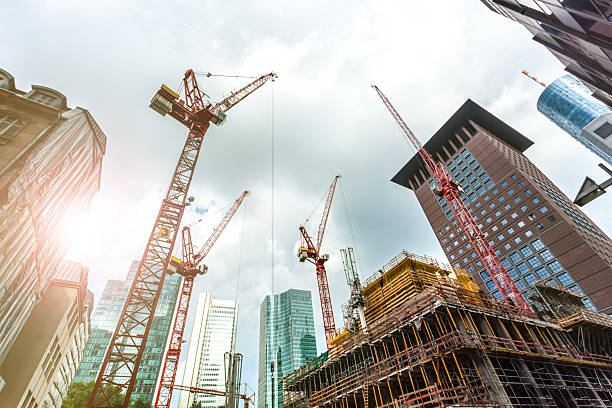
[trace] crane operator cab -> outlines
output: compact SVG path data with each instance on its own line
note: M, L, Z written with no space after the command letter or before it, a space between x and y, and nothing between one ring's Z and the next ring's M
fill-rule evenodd
M308 249L304 247L299 247L297 255L299 259L299 262L305 262L308 257Z

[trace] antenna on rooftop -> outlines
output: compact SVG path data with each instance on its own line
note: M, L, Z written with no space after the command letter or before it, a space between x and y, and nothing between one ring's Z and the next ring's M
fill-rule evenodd
M526 76L530 78L537 83L544 87L548 86L547 85L546 83L542 82L536 77L532 75L528 72L526 70L522 70L522 73Z

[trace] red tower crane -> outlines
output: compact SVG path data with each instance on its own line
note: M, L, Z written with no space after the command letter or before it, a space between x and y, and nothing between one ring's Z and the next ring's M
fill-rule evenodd
M326 201L317 235L316 246L302 224L299 229L301 236L301 245L298 251L298 257L300 262L308 261L314 264L316 268L316 274L321 305L326 341L328 347L335 334L335 324L326 271L324 263L329 259L329 255L325 254L320 254L320 249L328 218L337 182L341 176L337 175L334 179L329 188Z
M453 179L442 163L436 163L407 125L385 95L381 92L377 86L371 85L375 90L403 132L437 181L438 185L434 189L434 193L446 199L460 225L482 261L506 302L510 302L527 312L531 312L530 307L501 263L464 203L460 196L463 190L459 184Z
M205 134L211 122L220 126L225 120L227 111L256 90L269 80L278 77L272 72L254 80L214 105L204 100L204 96L197 83L194 71L190 69L185 74L183 81L185 99L181 101L179 95L163 84L151 101L150 107L163 116L168 114L187 127L189 132L167 191L160 208L137 271L109 346L88 403L88 408L101 407L128 408L135 381L161 291L184 210L188 192ZM114 404L111 400L122 399L121 404Z
M183 245L182 250L182 261L178 262L176 258L172 257L171 262L168 268L168 273L177 273L183 276L181 290L179 294L177 310L171 333L169 346L165 356L163 367L159 381L157 394L155 402L155 408L169 408L180 356L181 348L188 310L195 277L199 274L205 274L208 268L201 263L239 208L249 191L244 191L235 201L215 228L210 236L197 254L194 253L189 226L185 226L182 230Z

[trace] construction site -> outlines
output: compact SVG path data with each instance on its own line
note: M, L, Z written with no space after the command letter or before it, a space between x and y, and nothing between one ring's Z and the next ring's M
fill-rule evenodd
M289 408L313 407L374 408L402 406L426 407L612 407L612 318L574 305L576 296L569 291L542 283L538 284L542 309L538 315L496 300L481 291L464 271L437 262L433 259L403 251L363 283L365 326L353 332L342 331L332 341L331 348L314 360L284 378L283 406Z

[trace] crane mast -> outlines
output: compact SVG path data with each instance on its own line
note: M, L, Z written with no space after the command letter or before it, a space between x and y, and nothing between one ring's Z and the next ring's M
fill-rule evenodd
M184 100L180 100L180 95L163 84L153 97L149 106L163 116L168 114L187 127L189 131L168 189L159 210L134 279L128 294L117 325L112 337L87 406L89 408L105 407L116 408L128 408L137 373L141 362L155 312L182 218L189 189L205 135L211 122L219 126L225 121L225 112L269 80L278 77L273 73L262 76L228 97L224 101L234 96L232 103L214 107L205 101L197 83L194 71L190 69L184 74L183 83L185 94ZM111 401L122 397L122 402L118 405Z
M167 273L177 273L183 276L182 284L180 292L174 321L170 336L170 341L159 380L154 408L169 408L175 381L187 317L195 276L206 273L207 267L200 267L201 263L237 211L249 192L245 190L233 203L198 253L194 254L189 225L182 229L183 245L182 262L177 262L173 257Z
M324 263L329 259L329 255L319 253L326 226L337 182L341 176L337 175L334 179L329 188L322 218L318 230L316 243L314 243L303 225L299 229L301 236L301 245L298 251L298 257L301 263L307 260L315 265L317 281L320 298L326 342L329 347L331 341L335 335L335 324L331 299L325 266Z
M442 163L436 163L411 130L388 99L376 85L371 86L377 93L407 138L434 176L438 184L434 189L434 193L445 198L464 231L506 302L512 303L526 312L532 312L525 299L501 263L460 196L463 191L461 187L450 175Z

